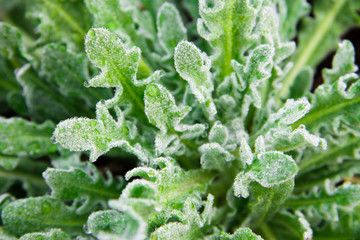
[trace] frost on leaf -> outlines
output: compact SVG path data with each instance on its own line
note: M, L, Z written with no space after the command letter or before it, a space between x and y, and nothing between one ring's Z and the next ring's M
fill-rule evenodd
M42 174L45 180L52 190L51 196L56 198L65 200L72 199L81 200L85 199L85 202L81 208L77 209L77 213L81 213L90 209L100 202L105 207L108 199L119 197L124 184L114 180L112 175L109 172L107 181L96 168L89 164L89 167L84 169L74 168L70 168L69 170L55 169L49 168Z
M329 181L325 181L325 188L318 189L316 188L312 190L309 194L304 194L297 196L292 196L285 202L285 206L298 210L306 210L309 215L313 215L317 214L323 218L333 221L339 221L339 213L338 213L341 208L345 208L352 209L360 203L360 186L356 184L346 183L343 185L334 189L331 188Z
M172 4L165 2L158 11L157 18L157 22L158 38L162 47L166 52L168 56L173 56L175 47L178 43L186 38L186 34L187 30L184 26L179 13L175 6Z
M114 147L119 147L126 151L134 154L144 161L147 161L147 158L141 149L137 146L133 147L128 142L131 138L127 125L124 119L123 114L119 108L115 107L118 119L116 122L110 114L108 109L105 107L103 102L99 102L97 105L97 112L96 110L97 119L79 118L74 118L63 121L58 124L53 134L53 137L56 143L60 143L63 147L72 151L85 151L90 150L90 161L94 161L101 155L105 153Z
M178 136L178 132L186 131L188 129L183 125L179 125L180 121L188 114L191 108L187 106L182 106L180 107L176 105L174 97L171 94L166 88L158 84L151 84L146 87L145 93L145 112L148 118L149 122L157 127L160 131L157 136L155 142L156 151L158 155L164 152L167 148L170 143L174 141L178 143L174 145L179 145L179 140Z
M115 101L125 102L129 102L133 104L133 108L143 111L143 97L145 85L153 81L157 81L160 77L160 71L157 71L146 79L142 80L141 82L136 79L139 68L147 71L146 76L149 70L145 64L140 59L141 56L139 47L132 47L131 49L127 49L122 41L116 35L105 29L99 28L90 29L86 36L85 45L87 54L92 63L93 63L102 70L100 74L89 80L88 85L95 87L117 87L116 95L114 98Z
M255 154L254 158L251 164L243 171L242 171L237 175L233 186L235 195L239 197L240 196L246 198L249 196L249 192L248 188L250 183L254 180L264 187L269 188L276 185L283 183L294 178L298 170L298 168L294 160L289 156L282 153L282 152L273 151L271 152L266 152Z
M40 156L56 152L57 148L50 140L51 134L54 128L53 124L50 122L46 122L42 124L38 124L19 118L13 118L7 119L0 117L0 153L7 156Z
M22 236L19 240L69 240L71 239L70 236L61 230L59 229L53 229L47 232L35 233L29 233Z
M186 41L182 41L176 46L175 51L175 66L176 70L182 78L186 80L190 86L192 92L205 109L205 114L208 114L209 118L212 119L216 113L216 109L212 99L212 94L214 87L211 78L210 68L211 66L211 60L203 53L192 43Z
M19 236L26 233L41 231L48 228L60 228L73 234L81 233L83 224L85 224L87 216L85 215L79 215L75 213L75 209L69 207L59 200L46 196L42 197L21 199L8 204L2 211L2 221L7 229ZM67 224L71 222L76 224Z
M87 227L90 233L96 237L100 239L145 239L145 230L146 232L145 223L139 217L138 215L131 211L125 211L121 212L114 210L107 210L103 211L93 212L89 217L87 223Z

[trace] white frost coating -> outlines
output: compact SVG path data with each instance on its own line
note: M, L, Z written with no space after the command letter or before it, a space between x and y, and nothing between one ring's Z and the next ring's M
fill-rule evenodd
M153 180L155 181L158 177L159 174L158 173L154 168L146 167L137 167L127 172L125 176L125 180L128 181L132 178L135 177L139 176L149 180Z
M204 53L203 53L192 43L186 41L182 41L175 47L175 66L176 70L182 78L186 80L189 84L192 92L200 103L202 104L206 110L206 112L209 116L211 120L216 113L216 108L213 102L212 97L212 92L214 89L210 74L211 62L210 58Z
M126 49L122 41L114 34L104 28L93 28L87 33L85 41L85 49L89 59L98 67L102 70L101 74L97 75L88 82L89 85L95 87L118 87L122 88L121 82L128 81L134 83L136 79L136 75L141 54L141 50L136 47L130 49Z
M229 132L226 126L222 125L220 121L217 121L213 126L210 131L209 136L209 140L212 142L216 142L223 146L227 143L229 136Z
M234 194L245 198L249 196L249 192L248 187L251 181L256 181L264 187L268 188L282 183L287 181L293 179L298 171L298 168L295 162L291 157L280 152L274 151L269 152L265 152L254 155L254 161L245 170L240 172L236 177L233 187L234 189Z
M157 16L157 25L158 37L161 47L166 51L168 55L172 56L174 54L174 50L177 44L182 40L186 39L187 30L184 26L178 11L174 5L167 2L165 2L158 11Z
M227 151L220 145L217 143L210 143L206 144L203 144L198 150L202 153L200 161L202 165L203 168L210 169L216 169L221 170L221 169L225 163L234 159L234 156L232 155Z
M306 230L303 234L303 240L313 239L313 232L311 228L310 224L302 213L303 212L297 211L295 213L298 218L299 221Z
M244 138L242 139L241 140L240 147L239 149L240 159L244 164L250 165L252 163L253 159L254 156L250 147L245 138Z
M279 123L285 124L287 125L295 123L295 122L303 117L310 111L311 105L306 98L301 98L296 100L296 101L292 99L288 99L285 104L278 112L273 114L269 117L269 121L272 122L279 121Z
M286 143L282 142L286 139L290 145L290 146L295 145L293 146L299 145L299 147L303 146L303 143L314 147L318 147L324 150L327 148L327 143L326 139L317 136L309 133L306 129L305 125L300 125L298 128L291 132L291 128L277 129L278 130L274 133L273 137L270 137L271 141L274 143L273 147L277 147L277 141L279 141L279 147L283 147L287 148Z
M255 152L265 152L265 142L264 135L263 137L262 135L258 137L255 142Z

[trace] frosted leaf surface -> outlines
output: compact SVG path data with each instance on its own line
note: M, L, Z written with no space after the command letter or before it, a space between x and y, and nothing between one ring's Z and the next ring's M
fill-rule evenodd
M180 122L189 112L191 108L187 106L179 107L176 105L174 97L171 94L166 88L158 84L151 84L146 87L145 93L145 112L148 118L149 122L161 130L156 137L156 150L158 155L164 152L168 145L173 141L177 139L176 129Z
M355 184L351 184L348 182L341 186L331 190L330 182L328 180L325 184L325 188L319 189L314 189L308 195L304 194L297 196L292 196L285 202L285 206L293 209L300 210L306 210L307 213L312 215L316 213L325 219L333 221L339 221L339 209L346 207L349 209L353 209L360 201L360 186Z
M225 240L263 240L263 238L259 237L261 236L254 234L250 228L238 228L234 233L230 235L231 234L224 233L219 236L219 238L216 238L216 239Z
M226 126L222 125L221 122L215 122L215 123L211 129L209 135L209 141L211 142L215 142L223 146L224 145L227 143L229 136L229 132Z
M57 147L50 140L51 136L54 126L51 122L46 122L42 124L38 124L19 118L13 118L7 119L0 117L0 153L5 155L22 156L41 156L46 154L53 153L57 151Z
M253 30L255 25L258 12L262 5L263 0L257 1L229 1L223 0L215 1L199 0L199 13L201 17L197 22L197 27L199 34L211 44L215 51L213 64L215 69L220 76L220 81L232 73L231 60L240 61L245 50L247 50L257 37L253 35Z
M298 170L298 168L294 160L290 156L286 155L281 152L274 151L270 152L260 153L254 156L254 160L245 170L240 172L237 176L234 183L234 191L235 195L247 198L249 195L248 186L252 181L256 181L264 187L268 188L282 183L294 178Z
M186 80L189 84L192 92L200 103L206 108L206 112L211 119L216 113L216 109L212 99L212 94L214 87L211 78L210 68L211 66L211 60L203 53L192 43L186 41L182 41L175 47L175 66L176 70L182 78Z
M47 228L60 228L73 234L82 232L82 227L86 220L87 216L76 214L74 209L67 206L59 200L45 196L46 197L28 198L15 201L7 205L2 212L2 219L5 227L17 235L20 236L26 233L32 232L41 231ZM70 222L74 224L67 224Z
M269 119L269 121L273 121L273 122L277 121L281 124L292 124L298 120L304 117L309 111L311 107L311 105L306 98L301 98L297 100L289 99L288 99L285 104L278 112L271 115Z
M121 40L114 34L107 30L102 28L93 28L87 33L85 43L87 53L90 60L98 67L103 70L101 74L91 79L88 84L94 87L126 87L122 84L134 83L138 66L138 63L140 59L140 49L135 47L127 50Z
M53 138L55 139L56 143L60 143L63 147L72 151L82 151L91 150L90 161L94 161L101 155L105 153L114 147L120 147L125 151L133 153L143 160L147 161L147 157L142 152L142 151L131 146L127 140L130 138L129 131L124 120L122 112L119 108L115 108L118 119L116 122L102 102L97 103L97 112L96 110L97 119L79 118L74 118L63 121L58 124L53 134Z
M355 53L354 48L351 42L347 40L345 40L339 44L339 47L333 59L332 64L332 69L324 69L322 73L323 73L324 81L326 84L330 84L334 83L341 77L345 75L357 72L358 68L355 64Z
M71 239L68 234L59 229L53 229L49 231L42 233L31 233L23 235L19 240L69 240Z
M121 212L114 210L106 210L104 211L93 212L89 217L87 222L87 226L90 233L100 239L138 239L140 240L145 239L145 223L135 214L128 211Z
M188 114L191 108L187 106L185 107L180 107L176 106L175 99L168 90L164 87L158 84L152 84L147 86L145 93L145 111L148 117L149 121L163 132L166 132L171 129L178 125L181 120Z
M86 203L81 208L77 209L77 213L84 212L98 203L100 203L105 206L107 201L112 198L116 198L120 196L121 191L124 186L121 182L115 181L110 173L108 175L109 179L106 181L99 171L93 167L89 167L84 170L77 168L70 168L69 170L55 169L49 168L42 174L46 182L52 190L51 196L55 198L66 200L69 199L76 199L80 200L85 199Z
M174 50L177 44L181 41L186 39L186 35L187 31L181 19L180 15L178 11L174 5L166 2L162 5L158 11L157 18L157 24L158 38L162 47L167 53L167 54L171 56L174 54Z
M208 169L212 169L219 170L223 169L226 162L233 160L234 157L227 151L221 146L217 143L210 143L202 145L198 150L202 153L200 161L202 165L203 168Z

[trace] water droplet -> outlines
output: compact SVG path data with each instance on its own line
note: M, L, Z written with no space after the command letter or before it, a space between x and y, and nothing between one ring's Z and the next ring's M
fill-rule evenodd
M149 85L146 90L146 94L150 96L155 97L159 95L159 90L157 86L155 85Z
M90 37L94 37L96 33L95 33L94 29L90 29L88 32L88 36Z

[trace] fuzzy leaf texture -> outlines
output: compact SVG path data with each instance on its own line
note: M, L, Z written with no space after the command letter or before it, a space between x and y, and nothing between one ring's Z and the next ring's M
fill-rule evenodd
M33 0L0 1L0 239L67 239L88 240L132 239L136 240L179 239L229 240L234 239L262 240L360 239L360 86L358 71L359 53L360 0Z

